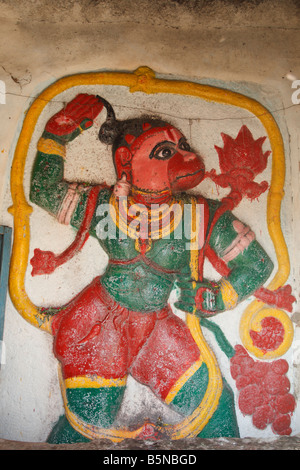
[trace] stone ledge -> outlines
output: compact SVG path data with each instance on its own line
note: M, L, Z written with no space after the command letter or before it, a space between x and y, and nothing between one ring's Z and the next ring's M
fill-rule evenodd
M124 450L128 451L139 450L153 451L160 450L171 450L175 452L184 450L188 451L209 450L300 450L300 434L295 436L264 439L245 438L239 439L227 438L205 439L197 438L174 441L163 440L159 442L129 439L117 444L105 439L95 440L89 443L67 444L63 444L57 445L44 443L16 441L0 439L0 451L5 450L97 450L102 451L111 450L115 451Z

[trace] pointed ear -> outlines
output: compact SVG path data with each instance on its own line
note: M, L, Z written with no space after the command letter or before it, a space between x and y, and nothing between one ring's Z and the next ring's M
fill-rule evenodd
M123 166L128 165L132 159L132 155L130 151L127 147L120 147L116 150L115 155L115 157L119 164L120 164Z

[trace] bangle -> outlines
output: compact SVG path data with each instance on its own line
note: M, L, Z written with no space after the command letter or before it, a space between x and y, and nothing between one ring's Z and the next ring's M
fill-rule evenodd
M64 158L66 157L66 151L65 146L51 139L47 138L43 138L41 137L38 142L37 147L38 151L51 155L58 155Z
M237 305L238 299L238 294L228 280L227 280L223 278L223 279L220 280L220 289L222 297L223 302L225 306L226 310L232 309Z

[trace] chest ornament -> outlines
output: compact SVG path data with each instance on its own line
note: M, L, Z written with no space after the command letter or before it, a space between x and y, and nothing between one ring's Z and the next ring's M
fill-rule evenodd
M122 197L116 198L114 194L110 197L110 214L112 219L118 228L125 236L135 240L135 249L139 252L143 254L147 252L151 249L153 240L158 240L163 238L167 238L178 228L183 216L183 202L172 198L169 204L152 204L148 207L143 204L135 202L131 196L127 197Z

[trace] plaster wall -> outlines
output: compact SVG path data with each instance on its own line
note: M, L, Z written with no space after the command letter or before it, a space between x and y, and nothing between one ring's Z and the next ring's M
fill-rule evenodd
M1 26L0 77L6 85L6 104L0 104L0 182L1 224L12 226L12 216L6 211L11 204L9 177L14 151L25 113L35 96L49 85L63 76L87 71L132 71L142 65L150 66L160 77L185 79L232 89L254 98L271 110L282 132L286 153L286 174L285 195L282 205L282 226L291 261L290 283L298 300L299 294L299 259L298 236L300 225L298 215L300 199L299 190L300 107L292 101L293 84L300 76L299 7L296 2L257 1L253 2L157 1L77 1L59 2L26 0L22 2L0 1ZM63 409L57 376L57 364L52 355L52 338L28 324L21 318L8 297L5 314L4 344L0 377L0 438L24 441L43 442ZM121 88L97 87L94 91L113 102L119 117L128 117L149 109L166 116L186 133L206 159L207 168L213 168L217 163L214 145L221 145L220 132L236 135L242 124L247 123L256 138L266 134L260 123L243 110L201 102L201 107L191 98L132 94ZM107 260L102 252L95 258L95 241L89 240L81 254L52 276L34 279L26 275L26 289L35 303L62 303L74 295L96 275L103 270ZM96 141L96 127L81 137L80 145L75 141L68 151L67 177L99 181L98 167L102 170L100 179L112 184L116 177L106 149ZM37 209L31 220L31 248L62 250L73 240L73 232L67 227L59 227L48 215ZM119 422L127 422L145 412L176 422L178 417L156 402L147 389L132 381L126 395ZM242 207L237 215L255 229L257 237L275 260L274 249L267 231L265 215L257 202ZM34 133L26 165L24 186L28 192L30 174L36 143L47 120L61 105L83 90L79 87L57 97L57 102L46 105ZM294 304L295 339L293 348L285 355L290 364L289 379L298 402L300 397L300 317L298 304ZM250 418L238 415L241 437L274 437L270 430L260 431L253 427ZM226 316L217 320L232 341L238 336L239 319L243 308L235 310L228 326ZM293 416L293 434L300 433L299 405ZM218 359L227 371L227 380L231 380L223 353L217 352ZM207 196L218 198L219 194L207 186L202 189ZM269 165L263 177L268 179L271 169ZM264 150L268 150L269 142L265 143ZM265 208L266 195L261 202Z

